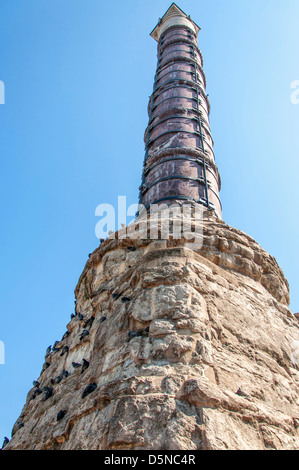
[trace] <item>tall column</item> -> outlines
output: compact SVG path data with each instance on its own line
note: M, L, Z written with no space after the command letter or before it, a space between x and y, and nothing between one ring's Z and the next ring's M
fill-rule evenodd
M204 72L202 55L197 44L197 35L200 29L188 16L173 3L150 35L158 42L158 60L153 91L149 104L149 122L145 134L145 156L142 181L140 188L140 203L147 207L151 204L164 203L168 204L178 201L192 201L202 204L211 210L215 211L217 216L221 219L221 205L219 194L221 183L213 152L213 141L209 124L209 115L210 107L208 98L205 91L206 81Z
M34 381L23 408L13 428L11 442L5 441L5 450L107 450L118 458L118 451L127 451L132 458L134 450L185 451L208 450L299 450L299 323L289 308L289 286L277 262L249 236L213 216L197 220L192 225L203 225L202 249L191 250L187 239L171 237L161 243L151 238L127 238L127 226L121 229L114 238L108 238L90 255L75 290L76 306L65 332L61 331L60 339L47 349L41 373ZM217 194L218 175L214 160L208 122L208 104L204 94L204 77L201 66L201 56L195 42L198 27L173 5L152 34L159 40L159 61L155 89L152 99L144 177L144 183L149 188L142 193L142 199L146 204L161 199L172 202L171 190L176 200L196 200L205 205L220 210ZM200 89L201 102L197 108L197 93ZM156 225L162 231L162 216ZM195 53L191 59L190 49Z

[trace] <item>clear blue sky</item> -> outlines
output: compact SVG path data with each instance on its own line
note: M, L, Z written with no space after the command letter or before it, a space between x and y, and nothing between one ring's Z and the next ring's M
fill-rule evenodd
M99 245L95 235L95 207L101 203L116 203L118 195L126 195L130 204L137 201L144 151L143 136L147 121L148 98L152 91L156 62L156 42L148 35L170 5L170 0L135 0L106 2L98 0L2 0L0 23L0 79L5 83L6 103L0 106L1 204L1 253L0 340L6 344L6 364L0 366L0 446L4 435L10 437L12 426L20 413L33 380L39 376L46 348L62 337L74 306L74 289L88 256ZM291 286L291 310L299 312L298 271L298 235L299 105L291 104L291 83L299 78L298 46L299 42L299 0L178 0L177 4L200 26L199 45L203 53L211 106L211 126L215 144L215 153L223 184L221 193L224 220L249 234L277 259Z

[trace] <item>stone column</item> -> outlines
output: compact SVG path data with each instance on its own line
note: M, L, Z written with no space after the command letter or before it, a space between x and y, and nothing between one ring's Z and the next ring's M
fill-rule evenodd
M299 450L299 321L289 309L289 287L282 271L274 258L265 251L248 235L226 224L211 211L205 211L203 220L193 222L204 226L201 248L191 249L185 238L161 240L126 238L126 227L115 234L115 239L107 239L91 254L75 289L76 307L65 332L46 352L40 375L34 381L23 408L13 428L11 441L4 446L6 450L172 450ZM147 205L160 199L167 201L194 200L206 205L214 205L216 215L221 213L218 197L219 179L209 139L208 102L203 94L199 111L196 107L198 89L204 94L204 78L200 53L195 43L196 25L173 4L152 34L159 42L159 61L155 89L151 102L150 124L147 133L147 145L142 202ZM205 194L204 169L210 182ZM157 221L161 233L163 219ZM178 54L186 57L181 63Z
M298 403L299 381L299 324L288 308L289 299L288 284L275 260L247 235L223 223L212 216L204 220L203 248L197 252L186 248L184 240L159 242L125 239L119 231L118 239L105 241L89 258L76 288L76 314L67 325L67 331L46 355L40 376L36 379L13 429L12 438L4 449L61 450L259 450L270 449L299 450L299 408Z
M202 55L197 44L197 35L200 28L184 13L173 3L151 34L154 39L158 41L158 60L153 92L149 104L149 122L145 134L145 140L146 148L142 184L140 188L140 202L147 207L151 204L164 203L168 204L178 201L195 201L215 211L217 216L221 219L221 204L219 196L220 184L220 177L215 161L213 149L213 143L209 123L209 115L210 107L208 98L205 91L206 81L204 72Z

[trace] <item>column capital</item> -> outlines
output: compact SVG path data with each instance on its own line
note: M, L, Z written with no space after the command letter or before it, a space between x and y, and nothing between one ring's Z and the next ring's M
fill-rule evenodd
M200 30L200 28L195 22L191 20L190 16L188 16L173 2L164 15L159 21L157 25L151 33L150 35L157 41L159 41L161 34L165 31L170 27L177 25L183 25L189 27L195 34L197 36Z

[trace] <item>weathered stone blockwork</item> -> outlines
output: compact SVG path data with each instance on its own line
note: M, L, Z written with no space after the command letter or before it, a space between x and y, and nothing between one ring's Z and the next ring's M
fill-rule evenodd
M247 235L226 225L212 216L204 220L204 246L197 252L185 248L183 240L155 241L107 240L90 256L76 289L76 315L67 326L67 334L48 355L37 385L30 392L7 449L196 449L298 449L299 329L298 321L289 310L288 284L275 260ZM82 396L89 384L96 384L91 388Z

